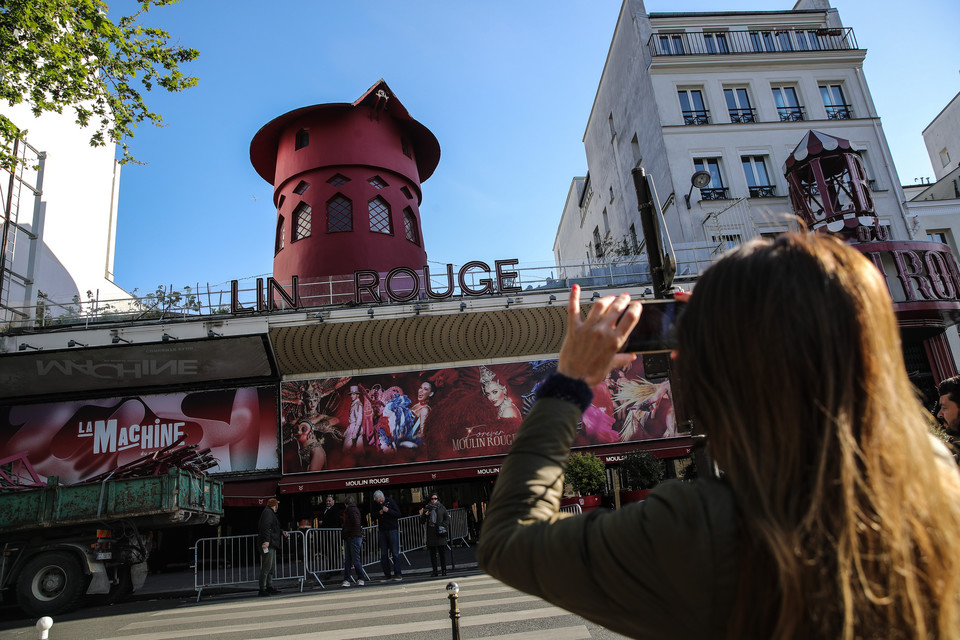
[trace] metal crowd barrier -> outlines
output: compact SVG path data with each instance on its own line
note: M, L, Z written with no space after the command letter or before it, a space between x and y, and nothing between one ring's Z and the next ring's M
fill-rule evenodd
M419 514L413 516L403 517L398 519L399 531L399 544L400 554L409 566L411 564L406 555L409 552L425 548L426 546L426 526L421 522Z
M204 589L258 583L262 554L257 534L199 539L194 547L195 588L198 601ZM339 579L344 569L342 534L340 529L311 528L305 531L289 531L289 538L284 538L278 554L274 580L298 579L301 592L308 575L313 577L324 590L322 575L333 574ZM426 547L426 528L418 515L399 519L400 535L400 555L407 564L411 564L406 554ZM361 563L364 568L380 563L378 526L364 527L361 548ZM450 529L447 545L449 549L454 540L461 540L468 546L467 512L463 509L452 509L447 511L450 517ZM561 510L580 513L579 505L572 505Z
M450 528L447 547L451 549L451 545L454 540L462 540L465 546L470 546L467 540L468 536L468 522L466 509L459 508L447 510L450 518Z
M321 588L325 588L322 578L323 574L334 574L337 581L341 578L344 568L344 553L341 529L319 528L313 528L306 531L305 542L306 573L310 575L317 581ZM362 528L361 557L361 563L364 568L379 562L379 553L377 531L376 526ZM362 579L370 579L366 576L357 576Z
M582 514L582 510L579 504L574 503L569 505L561 506L560 511L565 512L572 513L577 515Z
M204 588L240 585L258 583L263 553L256 534L198 539L194 548L195 588L198 602ZM302 531L291 531L282 540L281 546L277 553L276 568L273 579L278 580L297 579L302 592L306 576L304 557L305 537Z

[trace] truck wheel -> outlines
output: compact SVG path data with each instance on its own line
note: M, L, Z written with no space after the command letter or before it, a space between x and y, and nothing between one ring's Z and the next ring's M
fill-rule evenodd
M30 559L26 564L20 574L17 583L17 591L19 606L30 616L56 615L74 608L83 594L86 582L86 578L77 559L69 553L60 551L43 553Z

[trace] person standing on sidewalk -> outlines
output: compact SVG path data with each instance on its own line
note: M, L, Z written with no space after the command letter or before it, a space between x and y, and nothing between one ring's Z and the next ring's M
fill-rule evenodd
M259 582L259 596L269 596L280 592L271 585L276 566L276 554L282 542L281 536L288 537L287 531L282 531L277 514L279 502L276 498L270 498L260 517L258 525L258 540L262 549L261 568Z
M381 553L381 565L384 575L384 580L389 580L391 573L391 563L388 555L392 554L393 562L393 581L402 581L402 576L399 549L399 529L398 520L401 514L398 504L392 498L386 497L382 491L378 490L373 495L374 506L371 515L378 525L379 541Z
M344 553L342 587L351 587L351 566L355 569L358 586L365 586L364 578L369 579L364 570L361 556L362 534L361 514L354 497L348 496L345 501L346 505L342 528L342 537Z
M421 511L421 522L426 523L426 545L429 549L432 567L432 576L438 576L438 554L440 575L446 575L445 549L450 525L450 520L447 510L440 502L436 493L432 493L429 501Z
M320 528L341 528L342 523L340 510L336 507L335 500L333 495L327 495L325 499L325 508L320 518Z

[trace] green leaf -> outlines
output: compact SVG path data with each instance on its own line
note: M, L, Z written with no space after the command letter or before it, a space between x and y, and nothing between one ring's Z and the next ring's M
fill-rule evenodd
M160 115L150 111L140 94L141 90L149 91L158 85L171 92L178 92L196 85L198 79L184 75L179 66L198 58L197 50L171 45L168 31L139 23L150 9L174 4L179 0L136 0L137 13L112 20L109 15L109 7L104 0L6 0L0 3L0 98L11 104L26 103L37 117L44 112L62 112L64 106L74 108L79 126L92 126L91 145L120 144L123 151L122 163L136 162L127 143L136 124L146 119L158 125L162 122ZM19 162L3 142L19 135L10 121L0 115L0 166L11 170Z

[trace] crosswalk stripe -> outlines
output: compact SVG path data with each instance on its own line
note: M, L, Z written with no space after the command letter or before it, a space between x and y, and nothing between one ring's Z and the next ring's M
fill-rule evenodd
M441 617L435 620L364 627L310 632L296 635L286 634L260 640L354 640L385 635L439 630L449 628L451 624L448 619ZM356 615L329 616L295 620L279 620L263 621L253 624L199 627L195 626L190 629L190 637L258 631L275 631L281 628L311 625L327 625L337 621L356 621ZM563 609L549 606L543 608L491 614L472 615L461 619L460 626L465 627L504 623L513 621L572 615ZM118 636L101 640L173 640L183 637L183 630L176 630ZM440 607L412 607L404 609L404 614L422 613L423 608L435 613Z
M251 600L247 599L237 602L213 604L208 602L200 603L190 603L182 607L153 613L151 617L184 617L190 609L201 609L205 612L221 611L237 609L255 609L272 610L276 608L278 603L286 603L302 597L313 595L320 596L324 602L342 602L352 600L361 600L367 604L370 598L376 596L379 604L404 603L409 601L410 594L425 594L433 592L446 597L445 583L440 581L407 585L383 586L387 591L380 590L380 588L356 587L326 591L315 591L277 596L266 599ZM487 576L484 580L470 579L457 581L462 596L486 595L513 591L515 590ZM386 593L392 594L388 596L382 596Z
M280 605L281 601L274 601L280 606L274 606L267 611L259 610L230 611L180 617L176 619L143 621L131 623L122 627L123 631L147 628L153 629L206 622L239 621L253 618L262 621L255 628L267 622L266 618L278 617L283 618L302 613L316 614L322 611L336 611L338 615L329 615L273 622L269 622L274 628L278 628L316 623L323 624L356 620L357 616L355 609L370 610L370 598L347 607L336 603L318 604L315 599L311 599L309 604L290 606ZM466 603L461 602L461 611L468 612L486 607L538 601L537 597L515 592L514 596L473 601ZM417 607L409 607L410 597L393 599L396 602L386 603L381 599L376 599L377 607L385 607L389 604L402 604L404 614L432 613L441 615L449 610L449 605L446 601ZM291 600L286 602L299 602L303 599Z
M373 638L404 633L419 633L449 629L452 625L448 620L407 623L400 625L394 624L336 630L318 631L302 634L265 637L259 640L360 640L364 638ZM573 616L570 612L551 606L545 608L473 616L460 619L460 628L563 616Z
M593 637L590 632L583 624L575 627L556 628L527 632L522 632L493 636L485 636L483 640L587 640Z

